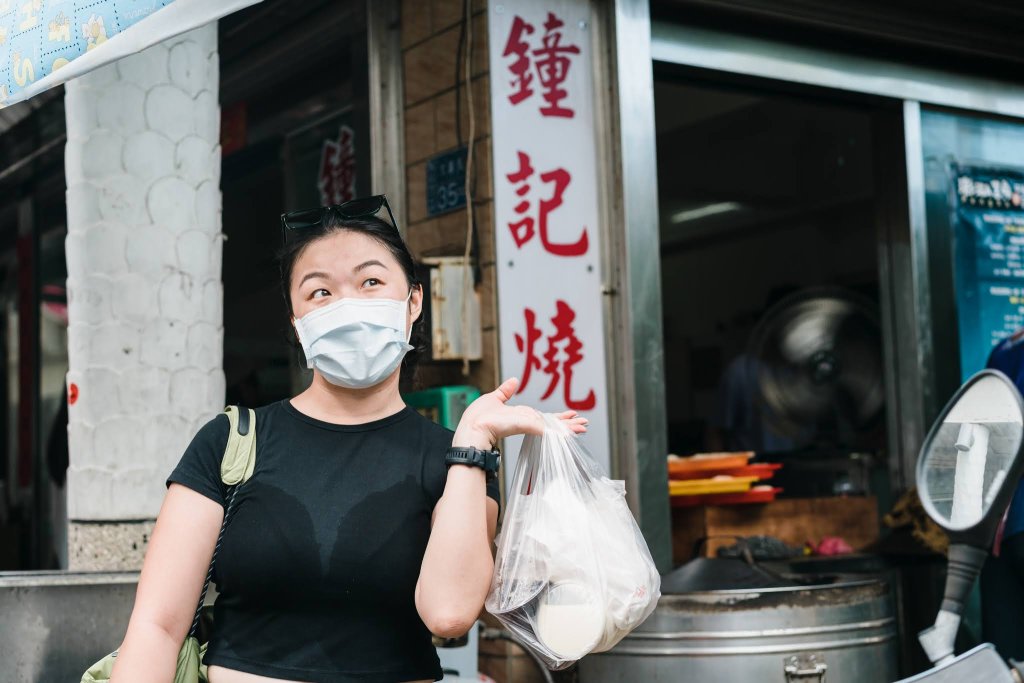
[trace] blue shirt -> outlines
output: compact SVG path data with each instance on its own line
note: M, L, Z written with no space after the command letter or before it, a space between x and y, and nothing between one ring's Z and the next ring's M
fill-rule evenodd
M1019 391L1024 395L1024 329L1021 329L999 343L990 354L986 367L999 370L1006 374L1014 383ZM1004 539L1018 533L1024 532L1024 479L1018 485L1010 506L1003 534Z

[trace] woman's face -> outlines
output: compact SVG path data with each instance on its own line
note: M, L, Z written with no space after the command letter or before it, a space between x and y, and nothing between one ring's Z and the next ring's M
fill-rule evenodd
M293 266L289 290L294 318L300 318L317 308L344 298L377 298L405 300L410 293L408 280L400 265L387 248L372 238L356 231L340 230L312 242L300 253ZM420 314L422 303L422 289L418 287L411 292L407 316L407 331Z

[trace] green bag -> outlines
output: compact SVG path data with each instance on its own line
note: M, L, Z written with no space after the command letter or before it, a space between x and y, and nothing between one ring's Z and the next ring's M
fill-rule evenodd
M230 430L221 467L221 478L223 483L229 486L228 501L221 527L191 628L178 654L174 683L204 683L208 682L206 665L201 663L207 647L206 643L200 644L196 635L205 599L212 576L214 564L233 505L237 488L251 477L255 464L255 412L250 409L243 410L236 406L230 406L225 409L230 421ZM115 650L91 666L82 676L81 683L108 683L119 651Z

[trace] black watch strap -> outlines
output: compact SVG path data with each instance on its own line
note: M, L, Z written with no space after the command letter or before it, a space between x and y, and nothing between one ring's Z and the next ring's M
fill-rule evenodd
M500 465L501 456L498 450L484 450L471 447L459 447L453 446L448 449L445 460L446 465L458 464L479 467L487 473L488 478L496 476Z

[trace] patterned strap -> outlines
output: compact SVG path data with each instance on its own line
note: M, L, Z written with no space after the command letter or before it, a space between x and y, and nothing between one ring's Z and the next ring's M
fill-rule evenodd
M227 525L229 516L233 508L234 501L239 485L235 485L230 490L228 503L211 560L198 603L192 624L188 634L189 638L195 636L197 632L202 610L212 577L217 555L220 549L225 529Z

